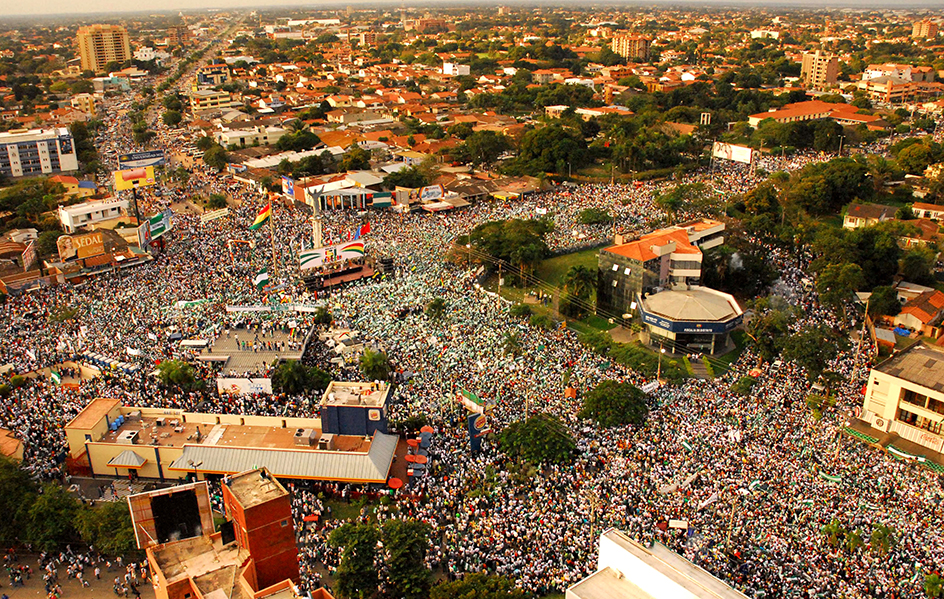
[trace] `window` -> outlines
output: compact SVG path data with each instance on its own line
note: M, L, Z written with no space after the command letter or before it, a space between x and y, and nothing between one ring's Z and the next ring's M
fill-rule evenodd
M617 264L613 264L612 269L614 272L618 271L619 267L619 265Z
M617 280L613 280L612 283L612 287L616 287L618 285L618 281Z
M281 526L284 527L288 526L288 521L286 518L284 521L283 519L280 523Z
M631 271L631 270L628 266L624 271L624 275L630 275Z

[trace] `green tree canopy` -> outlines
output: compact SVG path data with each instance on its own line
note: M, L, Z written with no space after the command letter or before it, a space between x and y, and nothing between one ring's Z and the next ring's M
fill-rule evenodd
M648 411L644 393L636 387L630 383L608 380L602 382L585 395L579 417L584 418L591 418L597 421L602 427L610 427L629 424L640 426L646 419Z
M337 589L342 597L365 599L374 595L379 587L380 576L375 564L379 553L377 545L381 538L380 532L374 524L348 522L332 532L328 539L331 546L341 549L341 561L336 573Z
M533 266L547 255L548 247L544 238L550 227L545 221L513 219L512 220L492 221L478 225L470 234L471 242L478 250L495 258L520 268Z
M399 187L414 189L429 185L429 180L421 170L415 166L409 166L389 174L384 177L382 186L386 189L392 189Z
M317 367L310 367L297 360L288 360L278 365L271 376L273 389L283 393L294 395L323 392L328 386L331 381L330 375Z
M510 455L515 456L536 464L570 462L576 450L576 443L564 424L558 419L546 413L542 413L529 418L511 423L499 435L502 449Z
M385 353L368 348L365 350L360 359L360 365L361 371L364 377L369 380L387 380L392 367L390 361Z
M786 338L784 344L783 355L784 359L793 361L807 370L808 378L815 381L827 367L829 362L838 355L841 340L831 328L825 325L819 326L796 333Z
M136 540L128 506L125 502L121 501L99 503L101 504L81 507L76 516L76 527L83 541L94 546L99 551L107 555L116 556L123 556L134 550L136 546Z
M405 599L425 599L429 597L432 578L432 573L424 564L430 547L431 527L426 523L413 520L392 519L385 522L382 527L382 537L384 548L386 569L387 589L390 596Z
M510 579L499 576L493 576L483 573L472 573L455 582L444 581L431 589L430 599L529 599L529 595L524 591L516 587Z

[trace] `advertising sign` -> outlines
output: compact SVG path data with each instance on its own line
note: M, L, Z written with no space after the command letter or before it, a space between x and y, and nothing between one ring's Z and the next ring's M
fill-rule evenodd
M152 240L157 239L164 235L167 232L173 229L172 216L172 211L168 208L163 212L149 218L148 223L150 227L150 235Z
M743 315L737 315L732 320L717 322L671 321L654 314L642 312L642 318L645 323L676 333L715 334L723 333L734 329L743 321Z
M442 185L431 185L420 189L420 199L425 202L434 201L442 198L445 192Z
M246 378L217 378L218 392L221 394L244 395L261 394L272 394L272 388L271 379L267 378L258 378L254 379Z
M750 164L752 161L752 156L753 150L749 147L719 142L714 142L712 150L712 157L724 159Z
M295 198L294 180L288 177L282 176L282 191L284 195L294 200Z
M154 185L156 183L153 166L144 167L115 171L114 173L116 189L120 191L133 189L135 188Z
M71 259L82 259L103 254L104 250L103 234L100 232L94 232L76 236L70 236L64 235L58 238L57 243L57 247L61 262Z
M28 272L37 262L37 255L35 245L35 240L31 240L24 250L21 255L21 262L24 268L24 272Z
M362 240L354 241L312 250L308 250L300 253L300 270L303 270L321 267L329 263L358 258L363 258L365 254L365 244Z
M151 241L150 228L150 222L146 222L137 227L137 234L139 247L143 250L146 250L149 246Z
M119 155L118 162L120 169L130 169L148 167L160 166L165 164L165 156L163 150L148 150L150 151L135 152Z
M201 225L211 221L227 216L229 213L229 208L225 207L220 209L207 212L201 215Z

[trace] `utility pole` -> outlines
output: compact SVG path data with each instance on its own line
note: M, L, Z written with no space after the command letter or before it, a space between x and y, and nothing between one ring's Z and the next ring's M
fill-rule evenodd
M860 350L862 345L862 341L865 334L866 327L869 316L868 313L870 298L866 301L865 313L863 319L862 329L857 344L855 355L852 376L854 381L858 370Z
M840 157L842 156L842 152L844 139L844 135L840 135L840 142L838 156Z
M498 273L499 271L498 284L498 297L500 303L501 295L501 290L503 278L502 277L502 270L503 262L499 260L499 266Z
M733 530L734 521L737 510L739 503L739 495L735 492L734 500L732 504L732 509L727 532L725 544L725 553L729 552L731 538Z
M662 356L665 352L664 347L664 342L660 342L660 350L658 358L657 381L661 380L661 362Z
M271 200L270 207L270 216L269 220L270 224L270 233L272 249L272 262L273 278L277 273L277 262L276 258L277 254L276 249L276 237L274 224L275 202Z

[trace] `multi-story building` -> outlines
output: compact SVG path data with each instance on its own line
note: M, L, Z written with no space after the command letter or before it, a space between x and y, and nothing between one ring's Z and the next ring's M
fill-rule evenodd
M191 33L188 27L184 25L178 25L176 26L171 26L167 28L167 39L168 45L179 45L188 43L191 39Z
M195 90L190 93L191 107L194 112L219 108L227 108L233 105L230 94L224 91L208 90Z
M701 283L702 251L723 244L724 223L708 219L701 219L653 232L636 239L624 243L622 236L617 235L616 244L600 251L598 257L598 282L597 305L601 312L620 314L626 313L638 294L649 293L657 289L682 288Z
M914 454L914 448L895 440L899 438L939 453L944 452L944 349L919 342L876 366L871 370L863 404L861 420L869 424L873 431L870 435L878 437L879 433L894 433L888 445L889 449L899 443L898 450Z
M232 145L239 146L267 145L277 143L281 137L287 133L286 128L259 125L250 128L242 129L234 129L224 128L214 134L215 139L224 147L228 147Z
M652 39L646 37L634 35L617 35L612 38L611 43L611 51L630 60L645 61L649 59Z
M82 111L90 116L94 116L96 114L94 96L88 93L81 93L72 96L70 99L70 103L72 107Z
M818 50L812 53L804 53L802 57L801 75L801 79L805 85L811 88L820 88L837 83L839 68L838 57Z
M114 62L122 63L132 59L132 54L127 30L122 26L98 24L79 28L76 39L82 70L90 70L96 73L105 73L107 63Z
M913 23L912 39L928 39L937 37L939 31L939 27L938 23L929 19L924 19Z
M230 75L228 65L224 64L212 64L204 66L198 69L196 73L196 80L198 85L211 86L217 86L225 84L229 79Z
M471 66L449 62L443 62L442 72L444 75L455 76L469 75Z
M58 206L58 216L64 230L68 233L75 233L78 229L121 217L128 214L128 199L108 198L103 200L95 200L67 206Z
M0 174L11 177L30 176L75 171L79 168L72 135L67 128L60 128L27 130L23 129L0 133Z

